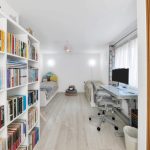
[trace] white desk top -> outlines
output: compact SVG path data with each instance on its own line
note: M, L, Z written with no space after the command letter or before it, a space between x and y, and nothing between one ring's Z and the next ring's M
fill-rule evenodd
M111 94L113 96L119 99L137 99L138 95L138 92L135 90L130 89L121 87L115 87L111 85L101 85L101 87Z

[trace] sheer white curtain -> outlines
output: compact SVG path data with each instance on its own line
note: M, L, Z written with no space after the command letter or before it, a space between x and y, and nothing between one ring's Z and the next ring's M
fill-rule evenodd
M133 87L138 88L138 45L137 38L135 39L130 41L115 50L115 68L129 68L129 85Z

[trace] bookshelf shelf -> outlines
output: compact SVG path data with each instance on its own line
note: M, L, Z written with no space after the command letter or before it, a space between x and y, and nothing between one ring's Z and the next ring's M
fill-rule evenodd
M5 52L0 51L0 54L5 54Z
M29 62L39 63L40 62L32 59L28 59Z
M17 149L18 150L23 143L25 142L26 138L26 136L24 139L19 145Z
M36 127L39 121L37 119L37 122L33 125L31 129L28 130L28 135L34 128L35 127Z
M38 100L37 102L29 106L28 105L28 109L29 109L36 106L38 104Z
M5 150L8 150L8 142L12 143L11 139L17 134L16 129L18 130L18 126L15 124L23 125L23 127L26 123L26 136L24 140L21 134L18 136L22 137L22 143L19 145L25 145L28 150L29 144L29 137L30 137L29 133L38 131L37 137L40 139L40 94L39 81L35 81L40 79L39 71L40 67L39 63L40 57L39 59L40 53L40 43L34 36L29 33L20 25L5 14L0 10L0 51L0 89L0 106L2 105L4 109L1 109L4 111L0 111L0 115L4 115L4 121L5 125L0 129L0 140L4 141L6 146ZM37 121L32 128L28 131L29 118L33 119L29 115L29 111L34 108L37 112ZM29 91L37 91L38 100L33 105L29 106L28 103L28 97ZM30 77L29 76L30 67L35 68L36 79L30 80L36 82L29 82ZM14 118L14 113L16 111L23 112ZM19 95L17 99L12 100L15 95ZM29 44L34 47L30 52ZM13 85L17 85L19 86L9 87ZM9 121L12 116L13 121ZM13 131L9 129L13 127ZM22 95L22 101L20 98ZM0 142L0 147L2 146ZM12 97L12 99L8 98ZM14 107L16 110L14 111ZM24 131L23 134L24 136Z
M7 56L11 58L15 58L20 59L27 60L27 58L16 55L7 53Z
M14 86L16 87L7 88L7 91L19 88L27 86L27 84L23 84L25 85Z
M0 89L0 93L6 91L4 89Z
M5 126L4 126L0 128L0 133L2 131L7 127Z
M7 126L8 126L16 120L26 113L26 111L23 112L11 121L9 122L8 122Z
M36 84L40 82L38 81L34 81L36 82L31 82L27 84L29 85Z

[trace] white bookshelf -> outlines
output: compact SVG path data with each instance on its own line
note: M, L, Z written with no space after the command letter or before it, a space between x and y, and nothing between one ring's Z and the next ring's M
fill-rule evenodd
M22 119L26 120L27 124L27 130L26 137L22 143L19 145L26 145L28 149L29 143L29 141L28 136L34 127L39 127L40 130L40 88L39 90L40 84L40 71L39 58L37 62L37 60L33 60L28 56L27 58L7 53L7 32L13 33L20 40L26 43L30 40L30 41L38 50L38 58L40 55L40 42L34 37L30 34L21 26L16 22L6 15L0 10L0 29L4 31L5 33L5 51L3 52L0 51L0 67L2 67L4 71L4 86L0 91L0 105L4 105L5 117L5 125L1 128L0 129L0 138L1 138L5 139L6 143L6 150L8 150L7 138L8 136L8 126L17 119ZM12 60L24 62L27 64L27 83L23 85L20 85L15 87L7 88L7 60ZM26 97L26 110L24 111L18 116L11 121L8 121L8 102L7 97L12 96L14 95L25 95ZM38 111L38 119L37 121L31 129L28 129L28 110L32 108L32 107L36 107ZM38 69L38 81L33 82L29 83L28 78L28 70L30 66L34 67ZM38 90L38 101L34 104L30 106L28 106L28 90ZM28 49L29 51L29 46L28 45ZM29 52L28 51L28 54L29 56Z

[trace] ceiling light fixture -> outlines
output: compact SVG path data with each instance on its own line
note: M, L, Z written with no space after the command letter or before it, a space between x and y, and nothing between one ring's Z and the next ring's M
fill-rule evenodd
M72 51L72 48L69 42L70 41L66 41L66 43L64 47L64 51L68 53Z

